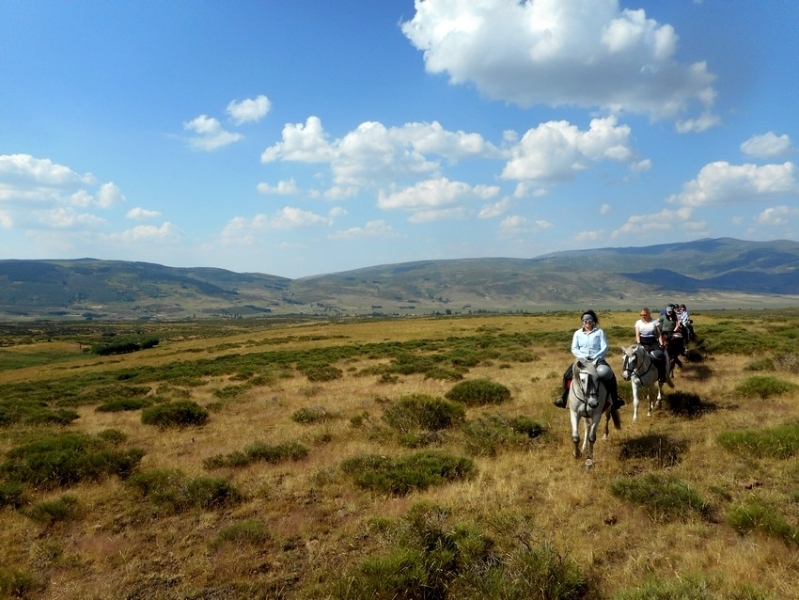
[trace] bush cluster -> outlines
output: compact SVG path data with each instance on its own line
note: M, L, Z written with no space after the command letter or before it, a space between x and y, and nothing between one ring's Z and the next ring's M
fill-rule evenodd
M510 391L506 386L488 379L483 378L472 380L464 381L457 384L446 393L445 397L450 400L458 402L468 406L480 406L492 404L500 404L508 401L511 397Z
M141 420L143 424L154 425L161 428L176 427L201 426L205 424L209 416L208 410L202 407L193 401L185 400L178 400L180 401L169 402L149 407L142 411Z
M218 509L237 504L243 499L242 495L230 482L223 478L203 477L188 478L178 469L161 469L139 472L125 482L129 487L137 491L140 496L160 508L176 513L180 513L192 508L207 510Z
M379 600L400 599L413 600L469 598L503 598L511 600L526 600L530 598L548 598L562 600L582 600L590 597L594 589L588 577L573 560L556 552L550 545L535 546L523 545L508 553L499 553L492 539L471 524L453 523L448 510L430 503L419 503L411 507L405 518L390 532L391 544L394 548L390 553L366 559L335 583L334 597L346 599L372 598Z
M418 430L439 431L463 423L465 419L465 410L462 405L442 399L423 394L413 394L401 397L398 402L387 407L384 411L383 418L390 427L404 433Z
M288 460L298 461L306 457L309 451L306 447L297 442L289 442L273 445L269 445L262 442L257 442L248 446L243 450L224 455L216 455L205 460L203 464L206 469L210 469L226 467L243 467L256 462L278 463Z
M341 467L343 472L351 476L359 487L386 494L403 495L415 490L423 490L435 485L470 478L474 472L474 464L470 459L433 451L423 451L397 459L380 455L362 455L349 458L342 462Z
M717 441L724 448L743 456L758 458L765 458L786 459L795 456L799 451L799 423L795 422L760 430L749 430L727 431L722 432L717 435Z
M527 417L521 416L487 415L468 423L464 428L466 450L470 455L485 456L495 456L502 447L517 447L529 444L531 440L541 436L544 432L544 427L540 424Z
M110 448L113 444L99 436L95 437L80 433L68 432L42 438L11 449L7 454L7 460L0 465L0 477L7 483L17 483L45 489L70 486L89 479L95 481L110 475L116 475L124 479L129 477L137 468L144 454L142 449L117 450Z
M626 477L617 479L611 483L611 492L616 496L644 508L652 519L659 522L677 520L687 520L694 516L709 518L709 507L697 490L693 488L688 484L674 477L650 473L642 476Z

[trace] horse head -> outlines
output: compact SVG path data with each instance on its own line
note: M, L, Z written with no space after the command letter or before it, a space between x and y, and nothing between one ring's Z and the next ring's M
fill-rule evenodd
M636 370L643 362L643 356L644 348L638 344L634 344L628 347L621 346L623 357L622 377L625 381L629 381Z
M589 409L593 410L597 408L599 404L599 378L595 366L589 361L584 361L579 359L575 361L573 375L573 381L577 381L583 396L582 400L584 401Z

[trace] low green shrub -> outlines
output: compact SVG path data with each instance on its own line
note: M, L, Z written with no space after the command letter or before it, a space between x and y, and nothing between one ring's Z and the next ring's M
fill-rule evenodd
M447 368L440 366L436 366L424 372L425 379L433 379L443 381L458 381L463 379L463 372L457 369Z
M775 371L776 369L774 362L771 358L765 357L749 362L746 366L745 364L744 370L749 371Z
M242 500L243 496L230 482L223 478L199 477L189 479L178 469L159 469L141 472L131 477L126 483L131 488L137 491L141 497L149 501L158 507L172 512L179 513L192 508L205 509L217 509L236 504Z
M7 505L16 508L21 507L25 502L24 493L25 489L23 485L17 482L0 482L0 509Z
M8 460L0 465L0 477L8 482L15 482L48 489L73 485L82 481L99 480L106 476L116 475L124 479L130 476L137 468L144 454L143 450L136 448L125 450L116 450L109 448L110 444L102 438L74 432L68 432L52 436L44 437L11 449L7 453Z
M777 378L772 376L752 376L740 384L735 388L735 392L739 395L745 397L757 396L763 399L776 395L780 395L796 389L797 385Z
M99 412L112 412L133 411L145 408L151 404L150 399L140 398L125 398L108 401L98 406L95 410Z
M306 424L310 424L329 421L337 418L340 416L329 411L325 407L319 406L312 407L304 407L297 410L291 416L292 420L298 423Z
M73 519L77 516L79 507L79 502L77 497L70 495L65 495L60 498L50 501L38 503L27 512L27 516L36 521L44 523L52 523L58 521L65 521Z
M448 482L466 479L474 474L474 465L471 460L434 451L424 451L396 459L380 455L361 455L344 460L341 465L343 472L351 476L359 487L386 494L403 495L415 490L421 490Z
M308 380L312 382L321 382L332 381L343 377L343 371L333 365L320 363L306 363L298 365L298 370L305 375Z
M694 516L709 517L709 507L698 492L688 484L674 477L650 473L643 476L619 478L612 482L611 491L615 496L644 508L651 518L656 521L687 520Z
M723 431L717 435L717 442L726 449L746 457L786 459L795 456L799 451L799 423L790 423L760 430Z
M102 431L97 434L97 437L115 446L127 441L128 437L125 433L121 431L116 429L111 428Z
M413 394L401 397L398 402L389 406L384 410L383 419L391 427L401 432L407 432L421 429L435 431L449 428L465 421L465 410L462 405L424 394Z
M235 452L225 455L217 455L205 460L203 464L206 469L226 467L243 467L261 461L273 464L289 460L297 461L307 457L309 450L298 442L289 442L273 445L269 445L262 442L255 442L245 448L243 452Z
M496 456L500 448L515 447L524 447L529 445L530 441L544 434L544 427L538 423L524 416L509 417L502 415L487 415L469 423L463 428L467 452L472 455L479 456Z
M143 410L141 420L143 424L154 425L162 428L175 427L200 426L204 425L207 421L209 414L208 410L202 407L195 402L186 400L179 400L181 401L170 402L149 407Z
M28 598L39 592L43 591L46 587L45 582L35 575L20 569L8 568L4 566L0 565L0 596L7 598Z
M771 537L775 537L787 543L799 544L799 528L790 525L778 510L759 501L755 500L731 509L726 513L726 521L735 531L741 534L745 534L755 531L759 531Z
M388 537L393 550L389 554L368 558L336 582L333 597L348 599L372 598L419 600L457 598L500 598L512 600L527 600L531 598L578 600L590 598L593 590L588 578L576 563L567 556L560 555L549 545L534 547L526 545L508 553L498 553L492 539L472 525L452 522L449 511L432 503L422 502L412 506L405 518L396 523L374 523Z
M457 384L446 393L445 397L450 400L458 402L468 406L479 406L493 404L500 404L508 401L511 397L510 391L506 386L488 379L479 379L464 381Z

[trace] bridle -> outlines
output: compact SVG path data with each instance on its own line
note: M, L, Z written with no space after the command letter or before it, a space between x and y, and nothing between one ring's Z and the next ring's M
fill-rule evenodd
M582 406L582 413L586 418L599 406L599 392L598 377L587 372L581 368L572 381L578 385L579 394L575 394L575 398L579 401Z
M625 352L623 362L623 378L626 380L630 378L634 375L640 379L648 373L654 366L654 361L649 357L649 363L643 372L639 372L638 357L638 353L640 352L642 356L642 363L644 363L645 365L648 352L645 347L638 345L632 356L631 356Z

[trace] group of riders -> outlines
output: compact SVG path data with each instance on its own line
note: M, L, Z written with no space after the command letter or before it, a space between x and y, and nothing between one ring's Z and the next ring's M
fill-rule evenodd
M639 312L639 318L634 325L636 341L650 353L658 370L658 380L672 388L671 371L675 365L682 367L681 357L686 355L687 343L695 338L693 323L685 304L669 304L661 312L657 319L653 319L649 307L643 307ZM582 327L575 332L572 339L571 352L576 358L590 360L595 366L599 377L603 382L612 401L612 410L616 410L626 403L618 396L618 387L615 375L605 358L609 348L605 333L599 326L599 320L594 310L587 310L581 315ZM561 396L553 400L554 405L562 408L566 408L573 370L570 364L563 376Z

